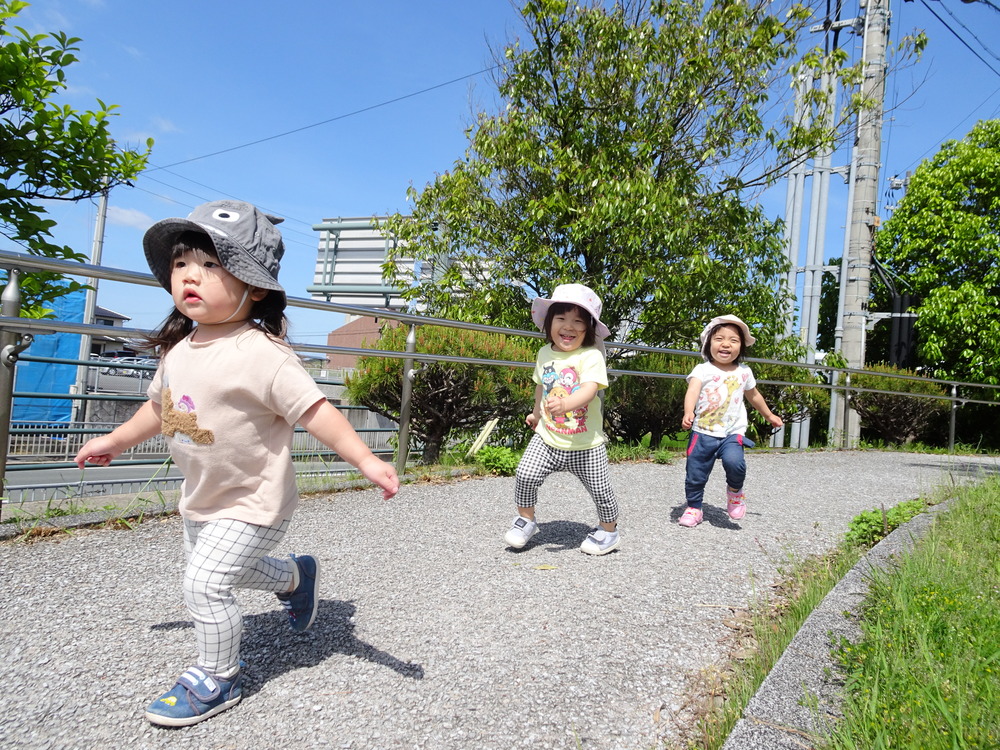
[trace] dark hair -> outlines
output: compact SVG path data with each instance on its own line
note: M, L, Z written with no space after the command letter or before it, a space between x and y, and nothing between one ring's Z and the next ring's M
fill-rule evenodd
M545 317L543 329L545 336L546 342L550 344L554 343L551 337L552 320L556 315L563 314L572 310L578 311L586 323L587 327L584 337L583 346L595 346L597 338L596 335L596 324L591 314L586 310L580 306L572 303L560 302L556 302L550 305Z
M286 305L286 298L282 293L274 290L268 290L268 294L262 299L253 302L249 315L249 325L277 339L284 340L287 332L288 322L284 312ZM186 337L195 327L194 322L174 307L158 330L145 338L143 348L149 350L156 349L161 356ZM194 250L200 251L218 259L218 255L208 235L200 232L187 231L180 234L171 249L170 266L172 267L174 260L186 252Z
M725 322L712 327L706 336L701 352L704 357L707 361L712 362L711 351L711 341L713 337L720 329L728 326L734 329L737 333L741 342L739 355L733 360L734 364L738 364L742 361L746 348L746 341L744 333L741 327L733 323Z

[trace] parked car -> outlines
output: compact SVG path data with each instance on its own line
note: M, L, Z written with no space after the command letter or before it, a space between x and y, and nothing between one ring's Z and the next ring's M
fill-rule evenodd
M141 358L134 355L134 353L130 353L126 356L104 357L101 359L107 364L99 369L102 374L115 375L133 376L137 373L132 365L139 362Z

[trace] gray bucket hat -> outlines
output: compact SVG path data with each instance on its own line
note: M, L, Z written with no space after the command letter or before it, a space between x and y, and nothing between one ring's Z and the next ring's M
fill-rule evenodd
M147 230L143 238L143 245L147 261L153 274L166 290L170 291L171 253L179 235L189 230L206 234L211 239L222 266L238 279L254 287L277 291L284 295L283 287L277 281L280 264L284 251L282 237L276 226L282 219L266 215L249 203L231 200L220 200L203 204L194 208L187 218L170 218L159 221Z

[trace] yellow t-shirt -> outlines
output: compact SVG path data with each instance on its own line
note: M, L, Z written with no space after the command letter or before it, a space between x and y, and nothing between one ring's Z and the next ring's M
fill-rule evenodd
M534 430L549 446L564 450L585 450L602 444L607 440L603 431L603 419L601 399L596 397L588 404L561 417L552 417L543 406L550 395L570 395L584 383L596 382L600 391L608 386L606 366L603 354L596 347L585 347L566 353L547 345L538 352L533 378L534 382L542 386L542 418Z

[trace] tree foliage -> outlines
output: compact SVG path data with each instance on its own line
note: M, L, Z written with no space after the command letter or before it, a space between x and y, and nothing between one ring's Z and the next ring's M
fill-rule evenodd
M530 368L443 362L427 362L420 365L413 382L410 430L425 443L423 463L435 463L451 434L480 428L493 418L522 421L533 405L534 391ZM417 329L417 352L510 362L534 362L535 349L515 340L489 333L433 326L422 326ZM346 379L347 390L352 402L366 406L396 421L400 418L403 363L401 359L372 356L359 358L357 372ZM394 326L385 328L375 348L387 351L405 352L406 327Z
M899 289L919 299L915 324L919 363L942 378L996 384L1000 383L997 363L1000 359L1000 155L1000 120L979 122L964 140L946 142L937 154L917 167L895 212L877 234L876 255ZM883 284L873 286L876 309L889 309L888 293Z
M96 110L80 112L56 100L67 87L67 68L76 62L77 39L58 31L50 34L32 34L12 23L27 4L18 0L0 0L0 169L5 183L0 188L0 234L32 254L72 260L85 260L86 255L51 242L53 222L41 201L76 201L89 198L133 178L144 168L153 141L147 141L145 151L117 148L109 129L115 107L98 100ZM39 314L46 301L80 288L79 283L53 284L54 274L38 273L24 276L21 284L27 314Z
M777 177L787 165L836 136L823 114L824 101L814 90L807 101L808 118L800 121L774 116L778 75L829 67L849 82L857 81L857 69L840 69L844 55L798 54L795 41L811 17L798 5L783 14L770 2L726 0L705 4L688 0L613 3L527 0L522 9L526 40L512 42L498 55L500 112L480 115L470 130L466 155L422 190L411 188L412 216L391 216L386 228L401 240L397 254L420 259L420 272L412 279L397 279L409 297L435 315L516 328L529 328L528 299L548 295L556 284L578 280L591 286L604 298L604 318L618 339L677 348L689 348L706 320L721 312L737 312L754 327L762 355L791 355L777 348L783 336L786 295L781 230L747 194ZM399 272L391 261L385 272Z

